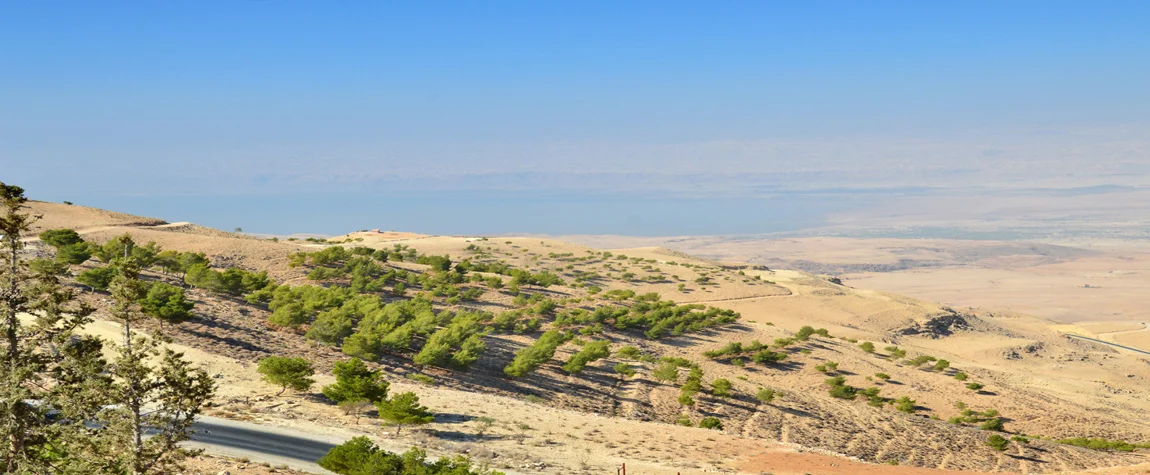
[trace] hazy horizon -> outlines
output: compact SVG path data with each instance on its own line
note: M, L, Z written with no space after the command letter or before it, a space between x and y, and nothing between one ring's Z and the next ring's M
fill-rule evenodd
M819 226L860 210L870 217L947 221L951 204L925 207L919 198L1005 196L1001 207L963 221L1029 218L1033 205L1012 205L1020 195L1057 198L1078 189L1109 190L1120 200L1134 199L1134 224L1144 228L1150 206L1137 191L1150 184L1150 5L1143 2L1033 2L948 4L913 2L547 3L504 3L497 6L460 2L311 4L306 2L121 4L39 2L8 5L0 19L0 50L7 74L0 76L0 180L25 186L33 196L250 231L338 233L373 225L443 233L594 233L658 235L780 232ZM1099 214L1064 202L1045 212Z

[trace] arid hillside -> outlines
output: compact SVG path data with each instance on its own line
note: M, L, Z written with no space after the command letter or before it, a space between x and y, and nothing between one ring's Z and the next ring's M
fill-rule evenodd
M553 239L357 232L327 240L293 241L238 235L184 223L172 224L65 205L34 203L42 229L72 228L95 247L125 235L156 254L145 277L185 287L196 304L194 318L169 330L176 343L216 375L220 389L211 414L328 434L373 436L389 447L421 446L443 454L467 453L495 468L522 473L604 473L625 463L633 473L927 473L954 472L1063 473L1092 470L1135 473L1148 461L1150 431L1150 356L1076 337L1137 331L1134 327L1081 327L1072 332L1026 314L925 301L879 290L855 288L852 281L781 268L741 255L696 257L662 247L600 249ZM385 371L394 391L414 390L436 415L434 423L396 433L368 412L357 418L324 397L319 388L332 382L332 365L354 355ZM317 367L315 387L277 398L278 389L261 381L255 363L269 355L305 357ZM83 273L110 266L95 257L71 268L78 284L98 307L108 299ZM1090 252L1053 246L1039 250L1057 259L1087 256ZM1090 449L1075 438L1105 439L1111 445ZM99 320L90 331L114 331L113 323ZM52 247L36 243L37 255L52 256ZM1001 436L1000 448L987 442Z

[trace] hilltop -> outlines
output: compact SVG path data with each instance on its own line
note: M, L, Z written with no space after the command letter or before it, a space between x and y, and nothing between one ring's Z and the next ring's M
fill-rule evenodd
M354 419L318 393L335 363L356 355L385 370L395 389L413 389L438 416L425 430L388 434L389 441L471 456L520 473L601 472L623 464L642 473L704 472L925 473L922 469L982 472L1058 473L1145 464L1147 451L1093 450L1056 441L1081 437L1150 442L1149 357L1099 343L1068 337L1049 321L1023 314L944 305L876 290L853 288L835 278L730 256L694 256L662 247L599 248L538 237L436 236L410 233L360 231L329 239L292 240L257 237L76 206L36 202L33 211L44 216L36 230L70 228L99 245L123 235L177 253L202 253L208 265L198 270L153 267L147 278L188 286L197 317L170 330L174 341L217 376L220 388L213 415L330 433L380 435L383 430L372 418ZM318 384L309 392L282 398L255 373L256 361L270 355L302 356L316 363ZM998 420L1010 445L1002 452L985 444ZM219 276L229 269L245 279L230 287ZM105 265L94 258L74 268L75 274ZM99 307L107 298L100 291L90 291L87 297ZM606 342L610 356L592 355L596 342ZM1059 257L1076 251L1052 247L1042 251ZM52 250L39 244L34 251L47 256Z

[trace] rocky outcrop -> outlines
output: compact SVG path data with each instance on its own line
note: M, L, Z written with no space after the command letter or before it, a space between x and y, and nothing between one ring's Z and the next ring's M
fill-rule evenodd
M957 331L967 331L973 329L970 320L974 316L959 313L948 308L942 313L930 316L924 320L917 321L906 327L894 331L896 335L911 336L923 336L935 339L948 336Z

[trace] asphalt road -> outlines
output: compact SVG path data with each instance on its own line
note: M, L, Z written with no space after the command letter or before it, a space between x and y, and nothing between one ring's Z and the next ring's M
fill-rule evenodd
M1099 343L1115 347L1124 349L1138 353L1150 355L1150 352L1136 348L1120 344L1102 340L1073 334L1067 334L1068 337L1081 339Z
M268 463L274 466L285 465L293 469L319 474L331 474L314 463L327 453L329 449L344 441L329 438L283 428L209 417L200 417L195 425L195 433L187 444L191 448L203 448L207 454L238 458L245 458L256 463Z

